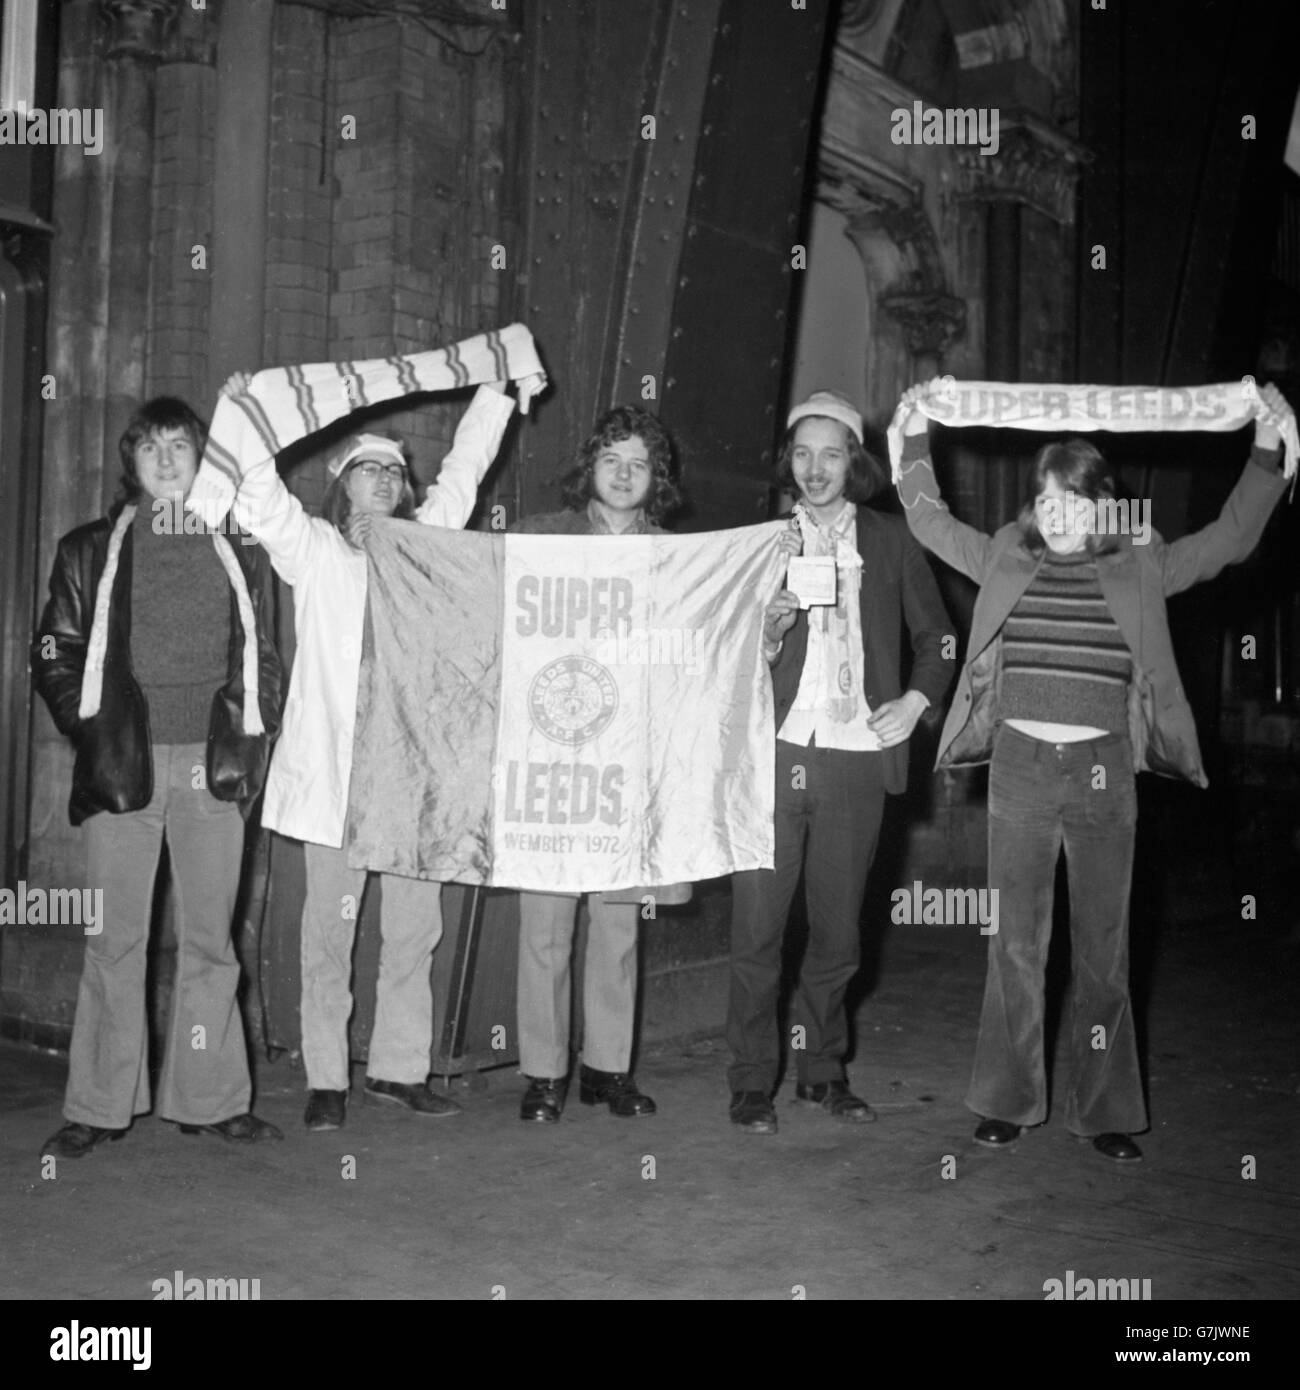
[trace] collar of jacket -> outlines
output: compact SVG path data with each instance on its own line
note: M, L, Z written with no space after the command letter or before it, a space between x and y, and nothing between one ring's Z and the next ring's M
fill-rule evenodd
M991 601L982 613L977 610L978 622L972 629L966 661L973 660L997 635L1033 580L1046 556L1046 548L1036 556L1024 544L1018 523L1011 523L998 534L1006 539L996 555L984 587ZM1135 659L1140 651L1141 638L1138 561L1130 536L1120 536L1119 549L1095 557L1099 583L1111 614Z
M647 534L649 530L648 518L643 507L639 509L636 524L622 532L614 532L596 510L594 497L587 502L586 515L593 534L612 535L634 535Z
M82 680L79 716L87 720L98 713L102 699L103 671L107 648L108 619L113 587L117 577L122 547L138 508L134 502L122 506L112 521L104 568L96 594L94 613ZM245 733L259 736L265 731L259 704L259 680L258 647L254 613L247 582L228 540L219 531L212 531L212 538L219 558L235 593L243 634L243 716Z

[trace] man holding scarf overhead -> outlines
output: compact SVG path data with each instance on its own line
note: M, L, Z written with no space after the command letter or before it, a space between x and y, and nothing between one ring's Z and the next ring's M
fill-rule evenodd
M1135 773L1146 770L1206 785L1192 714L1181 687L1166 616L1166 600L1251 554L1284 487L1277 446L1286 439L1295 471L1295 416L1274 386L1257 393L1251 382L1198 388L1195 397L1210 405L1199 427L1224 430L1255 420L1255 449L1217 520L1169 544L1152 531L1144 544L1100 525L1117 498L1113 472L1094 444L1078 437L1046 445L1033 460L1020 515L990 536L954 518L942 501L929 455L928 416L962 424L983 423L984 400L1002 398L1004 422L1031 429L1146 429L1150 423L1097 410L1125 388L990 386L934 382L905 392L891 431L891 459L909 525L922 544L979 585L965 663L940 742L939 768L989 764L989 889L999 894L1000 931L991 937L982 1015L967 1106L981 1118L973 1138L987 1147L1006 1148L1047 1117L1047 1086L1043 1054L1044 976L1052 925L1055 874L1062 849L1068 870L1072 962L1069 1079L1061 1085L1067 1130L1116 1162L1141 1160L1132 1135L1148 1128L1128 981L1128 913L1137 810ZM1134 388L1166 428L1197 428L1173 405L1190 394L1182 389ZM1043 409L1047 396L1060 397L1060 413Z

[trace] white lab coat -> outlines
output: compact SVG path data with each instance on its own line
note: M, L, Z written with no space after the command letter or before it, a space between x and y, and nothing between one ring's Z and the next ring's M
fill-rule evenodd
M294 590L296 651L280 735L270 762L261 823L287 836L335 848L341 847L347 812L367 586L367 561L329 521L309 515L280 479L273 458L252 465L243 476L234 507L236 518L266 549L277 572ZM415 518L424 525L463 528L473 510L480 482L495 457L514 404L513 398L481 386L458 426L452 447Z

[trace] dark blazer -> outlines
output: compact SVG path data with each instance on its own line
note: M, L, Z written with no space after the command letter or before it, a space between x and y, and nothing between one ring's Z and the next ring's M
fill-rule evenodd
M927 560L902 518L859 505L856 516L857 546L863 562L860 605L864 652L864 696L873 710L912 687L926 696L930 705L926 717L935 719L956 672L955 635ZM798 692L807 649L808 628L806 611L800 611L772 668L776 726L778 731ZM899 794L906 790L908 774L908 743L882 751L885 792ZM902 680L902 626L905 620L911 644L911 671L906 688ZM944 637L950 637L951 658L943 656Z
M109 516L77 528L61 539L50 580L50 595L30 650L33 680L61 733L70 737L76 752L69 812L73 826L98 812L125 813L147 806L153 792L153 768L147 707L131 665L132 530L126 527L109 605L101 703L98 713L84 720L79 713L82 682L100 582L104 573L110 537L122 507L115 507ZM280 723L281 664L274 642L274 610L269 561L261 546L246 546L237 535L231 547L248 587L258 645L258 705L266 732L254 735L244 732L243 626L234 589L230 589L230 632L227 682L214 692L207 739L207 787L216 800L238 802L245 815L263 786L271 745Z

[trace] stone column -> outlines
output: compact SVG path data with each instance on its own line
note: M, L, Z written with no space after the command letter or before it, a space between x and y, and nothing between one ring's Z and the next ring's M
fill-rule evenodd
M164 28L174 14L176 0L105 0L103 8L110 25L104 66L105 152L111 183L107 237L107 296L104 340L104 414L102 438L101 500L111 499L117 475L117 444L125 424L144 393L151 253L154 110L154 69L162 51Z
M233 369L257 370L261 365L267 242L267 206L272 40L275 0L223 0L217 55L217 90L212 217L212 296L210 310L209 403L214 402L220 386Z

